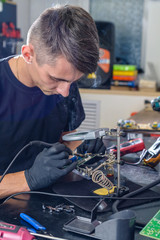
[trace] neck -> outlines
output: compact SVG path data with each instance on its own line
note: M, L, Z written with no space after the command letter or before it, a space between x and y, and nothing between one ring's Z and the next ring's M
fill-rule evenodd
M9 64L11 69L13 73L20 82L29 87L32 87L32 79L29 71L29 67L27 63L26 63L21 55L18 56L13 58L9 60Z

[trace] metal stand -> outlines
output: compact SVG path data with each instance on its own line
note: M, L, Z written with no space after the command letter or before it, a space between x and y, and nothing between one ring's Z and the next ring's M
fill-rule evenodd
M120 137L122 134L122 132L120 130L120 126L117 126L117 129L110 129L106 128L98 129L86 132L79 132L67 134L62 137L63 140L65 141L69 141L86 140L90 140L98 138L103 138L105 136L112 136L117 138L117 193L119 194L121 189L120 173Z
M117 188L119 189L117 189L119 193L120 187L120 128L118 125L117 130Z

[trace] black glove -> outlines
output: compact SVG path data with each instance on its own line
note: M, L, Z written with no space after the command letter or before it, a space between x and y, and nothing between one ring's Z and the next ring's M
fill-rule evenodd
M74 169L76 165L76 162L72 163L71 160L68 159L69 155L72 155L72 151L63 144L57 143L55 143L51 148L47 149L45 148L42 152L38 154L31 168L26 170L25 171L25 176L30 190L33 190L43 188L48 186L55 182L61 177L65 175Z
M104 154L106 149L106 147L105 147L103 142L102 139L98 138L97 139L89 140L85 140L77 149L77 153L85 154L86 153L93 153L93 154L97 153L101 154L100 153Z

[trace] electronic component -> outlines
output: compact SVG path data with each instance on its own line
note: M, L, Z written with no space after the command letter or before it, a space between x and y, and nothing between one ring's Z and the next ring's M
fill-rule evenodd
M117 167L117 173L118 171L117 178L117 188L119 191L120 187L120 136L124 135L124 132L121 131L119 126L117 126L117 129L99 128L101 129L91 130L93 131L70 133L65 135L61 138L65 141L71 141L86 140L90 140L98 138L103 138L104 136L108 136L117 137L117 160L116 159ZM97 182L100 186L104 187L109 190L107 191L113 190L114 187L112 183L102 172L98 181L96 179L96 184ZM92 177L92 181L94 180L93 175L94 177L95 172L94 175L91 167L90 169L86 167L83 170L82 168L78 166L77 169L78 171L82 172L83 175L87 175L90 177ZM101 166L104 166L104 168L107 164L109 167L115 162L115 158L113 161L113 156L114 154L112 152L112 157L110 154L110 159L107 163L107 161L105 161L104 165L98 166L94 171L98 170ZM105 157L107 157L106 155L105 153Z
M115 162L115 155L112 153L108 153L110 154L105 154L105 158L103 162L99 164L96 168L86 166L82 167L81 165L77 166L77 170L81 173L82 176L86 176L92 179L93 182L96 183L101 186L101 187L106 189L105 194L106 195L114 193L116 187L105 175L100 169L101 168L107 169L108 166L110 168ZM97 192L94 193L98 194Z
M140 234L141 235L152 238L156 239L160 239L160 209L155 215L141 231Z

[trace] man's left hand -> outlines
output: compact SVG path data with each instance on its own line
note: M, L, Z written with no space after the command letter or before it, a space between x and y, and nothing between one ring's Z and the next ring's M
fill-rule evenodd
M89 140L85 140L77 149L77 153L83 154L87 153L91 153L96 154L96 153L100 154L104 154L106 149L105 145L104 144L102 139L98 138L97 139Z

